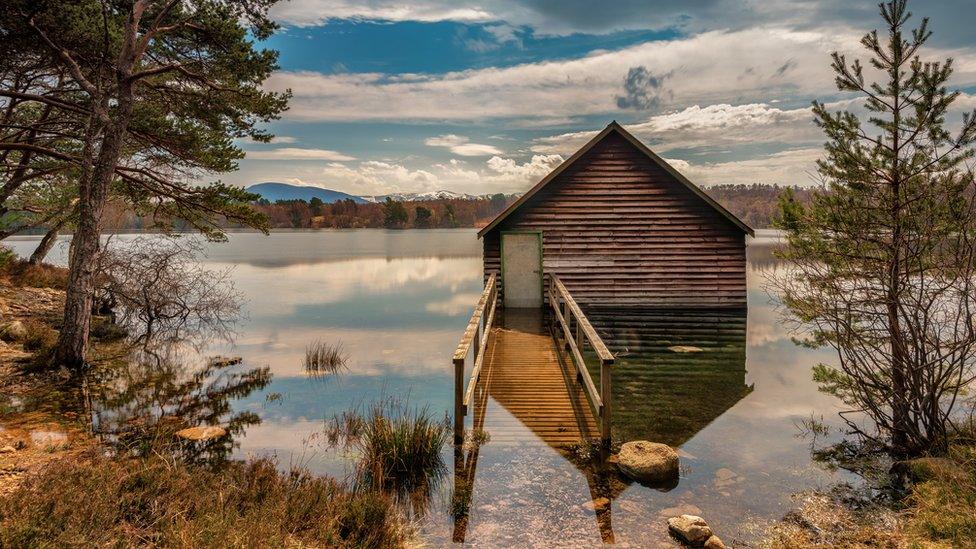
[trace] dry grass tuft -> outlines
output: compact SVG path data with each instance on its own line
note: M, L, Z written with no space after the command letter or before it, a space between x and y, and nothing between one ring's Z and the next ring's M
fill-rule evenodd
M41 354L45 353L52 349L56 345L58 337L58 332L45 323L37 320L30 320L25 323L26 335L23 341L23 346L26 351L35 352Z
M27 261L20 259L13 259L0 265L0 275L5 276L13 286L24 286L42 288L54 288L63 290L67 289L68 272L66 268L45 264L30 265Z
M61 460L30 480L0 504L0 547L66 546L267 547L302 546L333 547L402 547L408 536L390 499L377 492L355 493L334 479L314 477L301 469L282 474L269 459L230 463L219 470L178 464L156 456L145 459L109 459L92 453L81 460Z

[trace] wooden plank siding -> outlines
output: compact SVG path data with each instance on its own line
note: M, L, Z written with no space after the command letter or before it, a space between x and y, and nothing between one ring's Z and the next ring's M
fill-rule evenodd
M717 209L669 173L619 133L611 132L483 236L485 278L499 272L500 292L505 292L500 273L500 232L510 230L542 230L544 273L556 273L579 303L590 303L673 307L746 307L745 233Z

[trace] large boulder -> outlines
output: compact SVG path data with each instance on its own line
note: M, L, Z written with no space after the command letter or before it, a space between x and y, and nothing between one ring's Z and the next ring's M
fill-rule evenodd
M664 444L642 441L633 441L623 444L617 456L617 464L621 472L632 479L642 483L656 485L673 483L678 477L679 460L677 452L672 448Z
M0 339L9 342L22 341L27 336L27 332L26 328L22 322L17 320L0 323Z
M669 531L678 539L694 547L703 547L708 540L713 537L713 532L704 519L698 516L685 514L668 519L668 523Z

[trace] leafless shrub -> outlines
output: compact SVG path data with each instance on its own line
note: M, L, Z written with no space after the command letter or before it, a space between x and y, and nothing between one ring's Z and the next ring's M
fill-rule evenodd
M202 344L213 338L230 338L233 325L240 317L241 295L236 291L230 278L230 270L212 270L204 268L198 261L202 251L198 241L186 238L153 236L139 238L123 243L110 242L100 258L97 297L100 302L110 304L118 323L134 335L134 340L146 347L176 343Z

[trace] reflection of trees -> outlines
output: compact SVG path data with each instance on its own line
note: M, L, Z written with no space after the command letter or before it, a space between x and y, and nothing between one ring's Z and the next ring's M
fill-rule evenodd
M744 312L695 310L593 309L587 311L588 317L616 358L613 373L613 436L618 441L647 440L680 446L753 390L745 383L746 333L746 317ZM672 346L696 347L702 351L684 353L671 351Z
M179 360L140 356L127 364L95 371L86 381L87 394L95 433L115 444L119 450L142 454L158 447L175 452L190 461L214 463L225 460L237 445L234 439L245 431L246 427L260 423L258 415L250 411L233 411L232 402L268 385L272 378L269 367L248 369L211 362L202 367L194 368ZM207 440L195 441L178 440L174 433L186 427L218 425L227 431L224 435Z
M779 243L765 242L760 243L752 242L747 247L747 259L749 267L760 272L766 272L771 271L786 264L784 260L774 255L777 250L783 249L783 245Z

